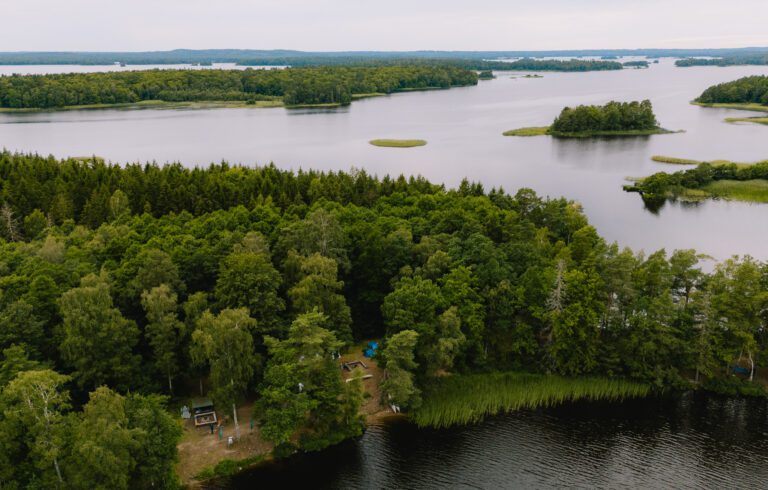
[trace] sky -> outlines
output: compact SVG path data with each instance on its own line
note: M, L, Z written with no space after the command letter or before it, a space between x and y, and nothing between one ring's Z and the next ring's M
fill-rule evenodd
M635 48L699 48L768 46L768 0L364 0L0 0L0 51L141 51L189 48L294 49L312 51L375 50L525 50Z

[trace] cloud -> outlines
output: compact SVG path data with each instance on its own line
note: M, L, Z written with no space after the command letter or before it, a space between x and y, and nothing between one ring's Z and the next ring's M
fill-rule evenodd
M426 49L455 50L623 48L654 47L732 47L768 43L763 23L768 16L768 3L764 0L626 0L474 0L390 0L386 2L365 0L222 0L215 2L207 0L0 0L3 27L0 31L0 50L160 50L178 48L282 48L312 50L403 50Z

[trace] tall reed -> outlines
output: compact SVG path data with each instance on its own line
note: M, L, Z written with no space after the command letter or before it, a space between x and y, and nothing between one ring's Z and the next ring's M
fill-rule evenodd
M551 406L570 401L583 399L596 400L621 400L627 398L647 396L650 386L621 379L595 378L567 378L559 376L516 373L491 373L446 377L435 381L425 392L422 406L411 415L416 424L421 427L441 428L480 422L485 416L523 409L531 409Z

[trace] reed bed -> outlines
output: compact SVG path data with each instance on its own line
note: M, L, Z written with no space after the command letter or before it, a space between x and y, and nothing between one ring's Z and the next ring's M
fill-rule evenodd
M410 416L419 427L443 428L480 422L488 415L511 412L516 410L549 407L571 401L586 399L591 400L619 400L646 396L650 389L648 385L620 379L596 378L567 378L558 376L515 373L491 373L448 377L435 381L433 385L425 391L423 405Z
M681 158L665 156L663 155L655 155L650 158L655 162L671 164L690 165L697 165L702 163L701 161L697 160Z

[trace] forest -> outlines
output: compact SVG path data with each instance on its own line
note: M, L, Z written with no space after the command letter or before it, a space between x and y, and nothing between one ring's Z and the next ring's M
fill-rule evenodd
M281 100L286 106L328 104L349 104L355 94L386 94L404 90L443 88L476 84L478 80L475 72L451 66L423 65L403 66L290 68L282 70L247 69L243 70L158 70L100 73L84 73L37 75L16 75L0 77L0 107L16 109L36 108L41 109L93 105L128 104L146 101L185 102L194 101L241 101L245 103L274 99Z
M646 131L651 131L659 129L657 120L653 112L652 104L648 99L641 102L634 101L625 103L612 101L602 106L589 106L583 105L575 108L565 107L550 127L550 134L571 134L599 132Z
M717 66L721 67L743 65L768 65L768 53L761 51L762 52L749 53L713 58L687 58L676 60L674 64L678 67L707 66Z
M696 251L638 253L604 242L574 201L541 198L527 188L513 194L465 181L452 190L418 177L376 177L358 169L348 172L284 171L271 166L251 168L222 163L196 169L174 164L109 164L100 159L62 159L3 151L0 157L0 485L4 488L177 488L174 466L180 431L176 416L166 409L170 400L196 390L199 379L208 379L211 397L222 412L255 397L254 414L262 435L281 453L319 449L362 432L360 383L343 383L334 355L358 340L379 339L383 345L380 362L387 372L382 395L407 411L416 410L446 373L472 374L516 372L559 377L610 377L665 391L698 387L721 392L765 395L754 374L768 359L768 266L749 257L728 259L705 274ZM733 376L734 365L745 375Z
M239 62L240 65L249 66L289 65L294 67L309 66L396 66L406 64L424 65L451 66L469 70L483 71L487 70L506 71L552 71L575 72L614 70L622 70L622 64L614 61L600 61L573 59L567 60L543 60L528 58L512 61L477 59L469 58L465 59L457 58L425 58L383 57L337 56L329 57L314 56L310 57L295 57L279 59L259 58Z
M721 104L719 103L755 104L768 105L768 76L750 76L741 78L737 80L712 86L707 89L694 101L702 104Z

